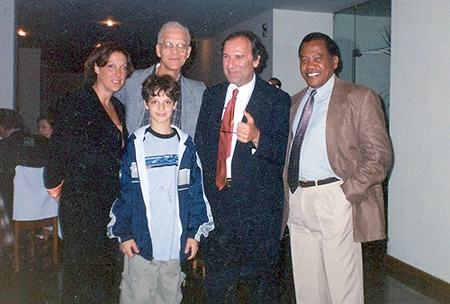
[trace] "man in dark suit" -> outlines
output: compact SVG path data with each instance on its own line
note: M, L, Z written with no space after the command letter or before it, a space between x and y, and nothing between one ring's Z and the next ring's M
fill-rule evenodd
M222 46L223 54L223 70L228 81L215 86L205 91L197 125L195 141L203 164L205 189L215 220L215 229L203 244L206 270L205 284L207 303L234 303L240 302L265 303L277 303L277 272L279 260L279 240L278 232L281 227L283 193L282 174L288 135L288 125L290 102L289 95L266 82L256 75L265 65L268 56L262 43L254 33L247 31L232 33L225 40ZM225 125L228 110L234 94L236 98L230 130ZM225 146L221 138L228 134L231 139Z
M384 203L381 183L385 179L392 162L391 146L379 97L373 90L341 80L335 75L342 67L339 48L330 37L322 33L310 33L302 41L299 48L300 71L308 86L292 97L291 126L287 162L285 168L287 202L283 218L283 228L287 222L289 227L296 297L298 303L364 303L361 242L385 239Z

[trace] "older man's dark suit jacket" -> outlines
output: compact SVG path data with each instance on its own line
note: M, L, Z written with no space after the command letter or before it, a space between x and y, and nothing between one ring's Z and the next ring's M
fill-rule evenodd
M386 128L386 124L379 97L373 90L353 83L341 80L336 77L330 100L326 124L326 141L328 157L331 166L335 173L343 179L342 189L348 201L352 203L354 238L355 242L361 242L385 239L385 223L383 194L381 185L391 167L392 157L391 143ZM307 87L292 97L291 125ZM289 207L286 202L283 217L283 227L285 227L288 217ZM285 182L286 201L289 188ZM288 174L285 169L285 181ZM291 140L289 140L288 152L290 147Z

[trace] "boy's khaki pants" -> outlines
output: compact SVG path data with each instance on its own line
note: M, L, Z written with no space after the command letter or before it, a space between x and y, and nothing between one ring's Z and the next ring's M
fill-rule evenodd
M142 303L169 304L179 304L182 299L181 285L185 278L185 274L181 270L179 259L167 261L149 261L137 255L131 259L125 254L124 261L124 270L122 274L120 301L121 304L138 304Z

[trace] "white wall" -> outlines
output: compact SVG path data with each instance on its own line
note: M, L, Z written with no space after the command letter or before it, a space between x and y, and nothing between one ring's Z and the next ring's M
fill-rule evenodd
M450 44L450 34L448 28L450 21L450 2L446 0L392 0L392 40L390 125L395 157L395 163L389 187L388 226L389 231L388 254L404 262L445 281L450 282L450 198L450 86L449 82L450 60L449 54Z
M0 79L0 108L8 108L12 109L14 105L15 87L15 56L16 34L15 13L14 0L0 0Z
M273 17L274 22L273 31L273 75L281 80L282 84L282 89L292 95L296 93L305 87L306 83L301 76L299 68L298 49L300 43L304 36L311 32L322 32L333 38L333 14L282 10L273 10Z

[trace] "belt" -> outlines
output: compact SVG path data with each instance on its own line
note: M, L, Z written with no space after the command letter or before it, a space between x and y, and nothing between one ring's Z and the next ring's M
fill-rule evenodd
M328 178L320 180L299 180L299 187L304 188L306 188L316 186L323 185L339 181L340 180L335 177L332 177Z
M229 188L231 187L232 178L231 180L231 178L227 178L226 181L225 186Z

